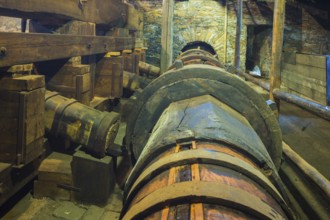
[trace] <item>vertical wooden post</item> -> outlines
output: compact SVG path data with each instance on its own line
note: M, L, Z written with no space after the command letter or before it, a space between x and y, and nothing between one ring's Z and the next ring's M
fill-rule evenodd
M165 72L172 62L173 50L173 25L174 7L175 1L173 0L163 0L162 13L162 24L161 45L161 73Z
M283 42L283 38L285 15L285 0L276 0L274 8L273 25L272 49L272 61L270 75L270 99L274 101L278 104L279 104L277 100L274 97L273 93L274 89L276 89L280 88L281 80L281 59Z
M225 19L224 34L224 57L223 61L224 59L224 64L228 63L227 62L227 38L228 32L227 34L228 28L228 5L226 1L225 5L226 3L225 8Z
M236 34L235 51L235 68L239 70L240 68L240 41L242 29L242 10L243 6L242 4L242 0L238 0L237 3L237 17Z

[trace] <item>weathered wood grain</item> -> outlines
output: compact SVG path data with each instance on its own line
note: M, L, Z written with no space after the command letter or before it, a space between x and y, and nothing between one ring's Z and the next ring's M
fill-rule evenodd
M105 53L111 51L120 51L126 49L130 49L134 48L134 38L121 38L97 36L85 36L69 35L47 34L16 33L15 33L0 33L0 47L6 48L6 53L0 57L0 67L12 66L13 65L30 63L34 62L43 61L80 56Z
M296 54L296 63L301 64L308 66L316 67L324 69L326 68L326 56L316 55L300 54Z
M127 20L127 5L120 0L98 0L78 1L56 0L58 1L48 0L0 0L0 14L9 16L18 17L40 19L50 19L73 20L77 20L95 23L101 25L114 25L112 24L123 25Z

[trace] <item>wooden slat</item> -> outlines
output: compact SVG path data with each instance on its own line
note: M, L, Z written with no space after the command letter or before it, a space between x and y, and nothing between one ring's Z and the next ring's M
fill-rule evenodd
M324 69L326 68L326 56L315 55L301 54L296 54L296 63L303 64L303 65L316 67Z
M325 69L320 68L316 67L308 66L299 64L295 65L287 63L285 63L284 62L282 71L284 71L293 74L298 75L298 74L303 76L313 78L321 81L326 82L326 73Z
M97 54L106 53L110 51L117 51L134 48L134 38L120 38L97 36L86 36L68 35L46 34L16 33L0 33L0 46L6 48L6 54L0 57L0 67L12 66L13 65L30 63L40 61L44 61L56 59L67 58L77 56Z
M89 0L85 1L51 0L0 0L0 13L1 15L39 19L49 19L76 20L91 22L102 25L124 24L127 20L127 5L120 0Z

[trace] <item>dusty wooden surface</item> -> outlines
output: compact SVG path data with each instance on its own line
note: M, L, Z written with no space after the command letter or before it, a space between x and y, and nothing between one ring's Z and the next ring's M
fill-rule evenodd
M57 19L68 20L79 20L89 22L91 22L102 25L110 25L114 23L121 24L127 21L127 6L119 0L99 0L75 1L59 0L55 1L49 0L27 0L23 1L17 0L0 0L0 14L19 17L40 19L53 20Z
M0 33L0 45L6 49L5 54L2 54L0 58L0 67L4 67L13 65L30 63L40 61L44 61L56 59L67 58L83 55L88 55L104 53L111 51L117 51L134 48L134 38L129 38L125 37L121 38L98 36L84 36L70 35L48 34L14 33Z

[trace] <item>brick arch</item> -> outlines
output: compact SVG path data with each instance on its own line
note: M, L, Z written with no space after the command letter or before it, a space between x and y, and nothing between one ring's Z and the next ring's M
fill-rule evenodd
M199 41L204 42L212 46L214 49L220 61L224 63L225 62L224 57L225 49L225 45L226 41L224 32L217 32L213 30L208 30L204 27L201 27L191 28L190 27L181 33L183 39L181 43L182 45L181 49L182 48L187 44L191 42Z

